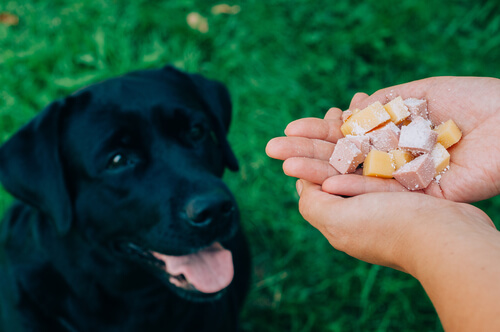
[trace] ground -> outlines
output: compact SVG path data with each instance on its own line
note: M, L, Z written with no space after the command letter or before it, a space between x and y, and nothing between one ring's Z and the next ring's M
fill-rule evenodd
M238 173L227 173L225 177L238 198L244 226L250 238L254 260L253 286L242 316L242 331L443 331L430 302L418 283L410 276L386 268L365 264L333 250L323 237L300 217L298 211L294 180L283 175L280 162L268 158L263 151L269 138L281 135L287 123L297 118L309 116L322 117L329 107L347 108L351 98L358 90L370 93L384 87L430 76L447 75L500 76L500 6L496 0L427 2L416 0L399 1L381 0L372 1L326 0L311 1L257 0L226 2L232 7L213 7L222 3L200 0L164 1L84 0L5 0L0 3L0 142L4 141L24 123L50 102L88 84L136 69L160 67L167 63L223 81L231 91L234 108L233 124L229 137L242 166ZM500 225L500 196L478 204ZM4 211L10 200L8 194L0 192L0 212Z

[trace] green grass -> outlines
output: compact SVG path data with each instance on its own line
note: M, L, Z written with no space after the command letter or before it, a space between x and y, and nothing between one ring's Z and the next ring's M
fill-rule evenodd
M430 76L445 75L470 75L500 77L500 7L497 0L428 2L419 0L327 1L252 0L230 3L241 5L241 11L235 15L212 15L210 9L216 2L197 0L168 1L80 0L35 0L15 1L0 1L0 10L20 17L17 26L0 25L0 143L7 138L48 103L90 83L137 69L159 67L169 63L225 82L231 91L234 107L234 118L230 138L241 165L240 173L226 173L226 180L237 196L245 228L250 238L254 260L254 274L251 293L242 316L242 331L442 331L431 303L417 282L403 273L357 261L332 249L323 237L303 220L298 213L294 179L283 176L280 162L267 158L263 150L269 138L281 135L287 123L297 118L309 116L321 117L330 106L345 108L356 91L371 93L384 87ZM196 11L208 18L209 30L206 34L190 29L186 23L186 15ZM477 204L500 225L500 197ZM0 213L9 205L10 197L2 192L0 196Z

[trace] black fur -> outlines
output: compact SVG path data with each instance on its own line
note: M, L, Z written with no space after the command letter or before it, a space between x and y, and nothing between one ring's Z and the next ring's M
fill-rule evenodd
M0 148L0 179L6 189L18 199L7 213L1 225L0 274L0 331L237 331L237 318L247 290L249 273L249 251L239 225L239 216L234 198L221 179L225 168L237 170L238 164L226 138L231 118L231 105L228 93L223 84L168 67L158 70L138 71L85 88L62 100L52 103ZM217 241L232 252L235 276L230 286L214 294L186 291L172 285L163 271L152 263L148 249L170 255L188 254Z

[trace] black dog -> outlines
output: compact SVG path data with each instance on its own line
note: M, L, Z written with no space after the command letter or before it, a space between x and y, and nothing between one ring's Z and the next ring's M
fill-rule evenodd
M233 197L221 179L225 167L237 171L238 165L226 137L231 117L231 107L228 92L220 83L168 67L162 69L135 72L91 86L49 106L0 148L0 178L5 188L19 200L8 212L1 225L0 276L0 330L6 331L237 331L237 317L247 290L249 274L249 252L239 225L239 214Z

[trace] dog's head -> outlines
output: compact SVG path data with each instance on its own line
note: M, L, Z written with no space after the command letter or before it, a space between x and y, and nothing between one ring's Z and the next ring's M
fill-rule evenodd
M238 227L238 211L232 195L220 179L225 169L237 170L238 166L226 137L231 117L231 104L227 90L219 83L194 74L187 74L169 66L159 70L139 71L87 87L60 101L54 102L11 138L0 150L0 179L6 189L16 197L40 210L52 223L45 226L54 228L61 238L79 235L105 259L112 259L129 263L157 276L179 295L199 299L216 297L230 282L233 276L231 253L222 247L221 242L231 237Z

